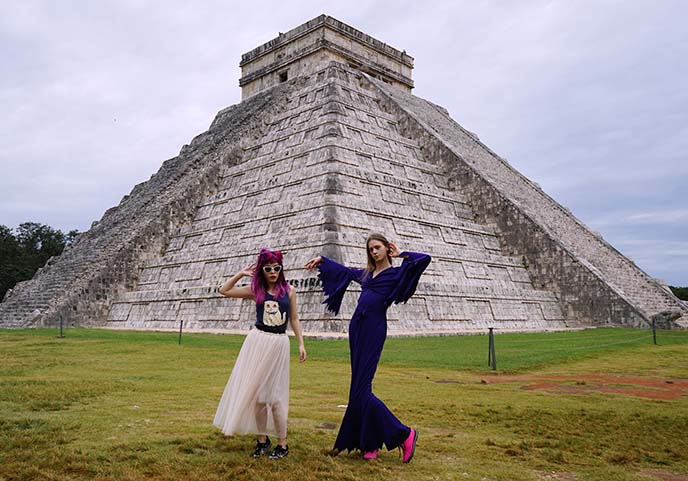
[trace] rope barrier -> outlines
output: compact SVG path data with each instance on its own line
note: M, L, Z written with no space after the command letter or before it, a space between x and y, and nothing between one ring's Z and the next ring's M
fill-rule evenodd
M547 352L554 351L575 350L598 349L611 346L624 344L628 344L646 339L650 339L654 336L651 334L631 339L608 343L588 346L565 346L556 348L542 349L530 349L526 350L520 349L510 349L507 347L501 347L499 352Z
M513 335L523 335L523 333L515 333L503 332L496 338L494 327L487 332L488 366L493 370L497 370L496 359L499 350L501 362L508 364L529 355L545 356L549 353L603 351L623 346L635 347L656 345L658 337L661 344L677 345L688 344L688 335L674 331L650 329L636 330L632 332L610 332L580 335L577 330L550 337L550 333L542 333L535 339L512 339ZM440 338L442 343L461 344L462 346L434 348L395 348L389 345L383 350L383 355L420 354L426 353L435 355L463 353L469 357L482 356L484 352L483 336L461 336ZM337 351L342 352L342 346L321 346L315 349L324 353ZM532 346L537 343L541 346Z
M631 339L602 344L597 344L586 346L566 346L541 349L510 349L507 344L500 343L498 351L515 353L520 352L545 352L554 351L575 350L596 349L623 344L627 344L646 339L652 338L652 334ZM383 352L387 353L424 352L440 353L445 352L456 352L456 348L452 349L437 349L433 348L413 349L400 349L385 347ZM317 351L339 351L339 349L331 347L318 347Z
M553 338L527 339L516 339L510 340L507 342L516 343L540 343L544 341L574 341L592 339L596 340L598 339L613 338L618 337L618 333L612 333L596 335L582 336L575 336L575 332L572 332L570 336L564 337ZM497 333L496 331L495 335L501 336L510 334L512 333ZM545 333L537 333L540 334L547 334Z

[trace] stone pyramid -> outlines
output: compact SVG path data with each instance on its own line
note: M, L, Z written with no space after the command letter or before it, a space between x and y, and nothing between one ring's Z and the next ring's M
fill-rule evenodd
M300 318L306 332L343 332L356 304L356 288L346 295L339 316L327 314L317 276L302 269L306 260L320 253L350 265L361 265L365 260L364 240L370 232L382 232L405 249L430 253L434 258L409 304L390 309L389 330L396 333L463 332L495 327L504 330L533 330L602 325L648 326L654 320L664 327L682 327L688 315L680 301L504 161L449 117L445 109L411 94L413 58L333 18L322 15L245 54L242 59L242 102L218 113L209 130L197 137L147 182L139 185L66 251L28 281L16 287L0 305L0 325L10 327L53 325L61 319L70 324L129 328L174 329L180 325L199 330L248 329L255 319L252 302L223 299L216 290L228 277L252 261L261 246L284 251L286 277L298 289Z

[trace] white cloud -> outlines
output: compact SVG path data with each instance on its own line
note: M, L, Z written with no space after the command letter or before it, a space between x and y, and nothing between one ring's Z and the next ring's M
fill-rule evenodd
M630 215L625 220L629 223L645 224L668 223L688 223L688 209L675 209L675 210L644 212L642 212Z

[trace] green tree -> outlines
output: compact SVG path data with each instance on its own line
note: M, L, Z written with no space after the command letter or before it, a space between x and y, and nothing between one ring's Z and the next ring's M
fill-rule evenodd
M65 246L65 236L60 230L56 230L49 226L31 222L27 222L19 225L16 236L27 261L29 269L32 271L32 275L36 270L44 265L50 257L61 254Z
M17 262L21 256L19 244L17 240L14 236L11 229L4 225L0 225L0 301L4 296L6 291L13 287L22 277L21 270Z
M66 236L60 231L46 225L32 222L27 222L19 225L15 234L8 226L0 225L0 300L4 297L5 293L18 282L29 279L52 257L61 254L65 247L73 243L79 232L75 230L70 231Z
M669 286L675 296L682 300L688 301L688 287L681 287Z
M66 234L65 239L65 245L67 246L71 246L74 242L76 239L76 237L81 233L77 230L71 230Z

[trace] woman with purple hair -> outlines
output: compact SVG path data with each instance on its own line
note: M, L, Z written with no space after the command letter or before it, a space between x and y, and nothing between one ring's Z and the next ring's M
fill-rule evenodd
M367 265L366 269L352 269L339 264L323 256L313 258L306 263L305 268L310 269L318 268L324 292L328 296L324 302L330 311L337 314L340 308L344 294L351 281L361 284L361 292L356 308L349 325L349 340L351 364L351 380L348 404L331 454L335 455L345 449L349 451L357 449L363 452L364 459L375 459L384 443L388 450L400 447L402 451L402 462L409 463L414 455L418 434L416 430L401 423L385 404L372 393L372 383L387 335L387 309L393 303L406 302L414 293L420 277L431 261L430 255L403 251L380 234L371 234L366 241ZM392 267L392 257L400 257L404 259L400 267Z
M213 424L228 435L253 433L258 435L257 444L252 456L257 458L267 454L272 444L268 435L272 434L278 438L277 444L269 455L269 459L279 459L288 455L288 447L286 442L289 395L289 363L290 347L286 329L289 321L298 343L301 363L307 359L297 311L295 290L285 281L281 252L261 249L256 263L246 267L231 278L218 291L226 297L255 300L257 318L254 329L250 330L242 346L216 412ZM234 287L242 277L252 277L251 286Z

